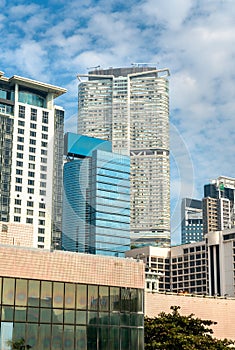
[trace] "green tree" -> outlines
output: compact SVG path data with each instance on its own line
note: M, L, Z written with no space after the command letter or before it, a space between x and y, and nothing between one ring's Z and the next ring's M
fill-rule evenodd
M25 340L23 337L18 340L10 341L8 341L8 345L11 346L12 350L23 350L29 349L33 348L29 345L26 345Z
M219 350L230 349L229 345L234 344L234 342L226 339L222 340L212 337L213 331L210 326L217 323L210 320L204 320L197 318L192 314L185 316L180 315L179 311L180 307L178 306L171 306L172 313L166 314L165 312L161 312L156 318L145 318L145 350Z

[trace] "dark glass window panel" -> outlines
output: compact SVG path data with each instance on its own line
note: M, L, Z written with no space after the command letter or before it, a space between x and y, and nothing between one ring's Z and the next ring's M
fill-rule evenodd
M13 340L20 340L22 338L26 339L26 330L25 323L14 323L13 332Z
M131 293L130 298L131 296L130 307L130 311L133 312L137 312L138 310L138 293L137 289L131 289Z
M117 327L111 327L110 330L110 344L109 348L113 350L119 350L119 333L120 329ZM134 348L132 349L134 350Z
M138 289L137 291L138 295L138 306L137 311L139 312L143 312L143 290Z
M41 309L37 308L29 307L27 312L28 312L27 318L28 322L38 322L39 318L39 310Z
M121 311L130 311L130 289L128 288L121 288Z
M38 325L36 324L27 324L26 331L26 344L32 347L30 348L32 349L41 349L38 346Z
M40 322L45 323L51 323L51 309L46 309L46 308L44 309L40 309Z
M1 294L2 288L2 278L0 278L0 305L1 303L1 296L2 292ZM3 231L3 228L2 229Z
M99 320L98 313L96 312L88 312L88 317L87 324L99 324Z
M75 286L74 284L70 284L66 283L65 286L65 308L69 308L74 309L75 307Z
M52 312L52 322L55 323L59 323L59 324L63 323L63 310L61 309L53 309Z
M129 326L130 322L130 314L124 313L125 314L120 314L120 325L123 326Z
M109 328L104 326L99 328L99 350L106 350L110 349L109 342Z
M76 324L86 324L86 311L76 311Z
M76 305L77 309L86 309L87 305L87 286L85 285L79 285L78 283L77 288L76 301Z
M110 324L113 325L119 325L120 321L120 314L118 313L111 313L110 316Z
M51 325L43 325L43 324L39 326L39 334L38 349L49 350L51 350Z
M13 321L13 307L3 306L2 309L2 321Z
M74 340L75 330L74 326L70 326L66 325L64 327L64 350L73 350L75 349L74 344Z
M74 324L75 322L75 311L73 310L65 310L64 313L64 323L69 324Z
M121 343L121 349L124 350L130 350L130 329L128 328L122 328L120 329L121 335L120 339Z
M105 312L107 313L103 312L100 312L99 315L99 321L101 325L109 325L109 313Z
M42 281L41 284L41 307L51 307L52 303L52 284L53 283L49 282Z
M19 321L26 322L26 307L15 307L15 313L14 317L15 321Z
M63 346L63 326L57 325L52 325L52 335L51 350L62 350Z
M86 327L84 326L76 326L75 341L75 349L78 350L87 350L87 334Z
M138 333L139 345L138 349L140 349L140 350L144 349L144 329L138 329Z
M120 311L120 288L116 287L110 287L110 310L113 311Z
M109 309L109 288L107 287L102 286L100 287L99 288L99 310L102 311L108 311Z
M91 310L97 310L98 308L98 286L88 285L88 309Z
M131 349L139 349L138 344L138 329L132 328L131 331Z
M4 304L8 304L12 305L14 304L14 300L15 284L15 280L12 278L4 278L3 281L3 290L2 303Z
M16 305L25 306L27 305L27 280L24 280L16 279L16 288L15 303Z
M54 282L53 285L53 308L63 308L64 292L64 285L65 284L61 283Z
M87 349L92 350L97 350L97 327L95 326L87 326Z
M135 313L133 314L131 314L130 317L130 326L134 326L135 327L139 326L139 315Z

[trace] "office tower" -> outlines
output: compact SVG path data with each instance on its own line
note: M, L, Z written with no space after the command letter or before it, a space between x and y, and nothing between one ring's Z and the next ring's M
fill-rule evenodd
M54 99L65 93L65 89L18 76L6 78L1 71L0 78L0 138L1 144L0 148L1 166L0 174L1 178L0 191L0 220L3 224L2 229L5 233L13 236L11 244L15 244L13 233L9 232L12 228L16 229L15 223L19 225L19 232L32 231L29 240L34 247L45 248L51 248L51 243L60 245L61 233L62 174L63 158L63 132L64 110L54 105ZM17 237L17 244L27 244L20 242L20 233Z
M183 200L182 198L181 209L181 240L182 244L190 243L200 241L204 240L203 239L203 231L202 208L202 202L203 201L189 198L184 198Z
M67 157L67 162L64 166L63 226L62 243L65 250L103 255L124 256L124 252L130 249L130 160L129 156L122 155L113 153L111 142L95 138L70 133L65 134L65 153Z
M235 183L235 179L227 177L221 176L216 179L211 181L211 183L204 186L203 210L203 214L204 234L213 231L218 231L234 227L235 220L234 211L234 197Z
M79 74L78 78L80 81L78 95L78 133L86 135L112 141L113 151L122 154L130 155L131 163L130 177L131 189L131 238L133 246L150 245L169 246L170 242L170 185L169 162L169 130L168 69L159 70L154 67L142 67L138 66L133 68L98 69L91 71L87 74Z

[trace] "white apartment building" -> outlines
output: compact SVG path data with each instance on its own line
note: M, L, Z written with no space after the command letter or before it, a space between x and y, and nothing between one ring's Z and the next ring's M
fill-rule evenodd
M130 155L131 161L130 179L131 183L131 241L134 246L152 245L159 246L170 246L170 178L169 145L169 107L168 84L169 70L152 67L139 67L123 68L97 69L86 74L79 74L78 109L78 133L85 135L104 139L112 141L113 151L119 153Z
M33 231L33 247L50 249L51 244L60 244L61 228L62 194L62 177L63 143L64 110L54 105L54 99L65 93L65 89L15 75L7 79L1 71L0 78L0 146L1 168L0 174L1 178L0 193L0 218L5 235L11 230L11 225L6 225L10 223L19 224L19 230L23 231L25 225ZM21 244L17 234L17 244ZM12 236L11 231L8 236ZM12 243L14 244L14 234Z

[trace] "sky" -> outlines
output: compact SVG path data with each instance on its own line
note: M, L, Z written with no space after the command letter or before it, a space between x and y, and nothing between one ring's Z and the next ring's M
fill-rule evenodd
M0 70L8 77L19 75L66 88L68 92L56 100L56 104L63 106L66 112L65 130L76 132L77 98L77 73L87 73L90 67L101 66L102 68L128 66L132 63L150 63L160 68L169 68L171 74L169 78L170 94L171 164L172 244L180 243L180 210L181 198L186 197L203 198L203 185L221 175L235 177L235 151L234 147L235 131L235 7L233 0L102 0L98 1L86 0L58 0L10 1L0 0Z

